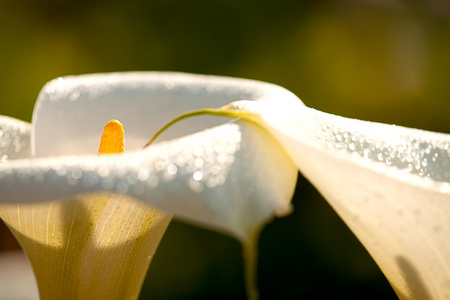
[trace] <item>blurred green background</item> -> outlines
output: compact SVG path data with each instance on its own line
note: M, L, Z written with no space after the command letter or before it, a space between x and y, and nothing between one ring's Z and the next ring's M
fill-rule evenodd
M99 72L143 70L163 70L245 77L279 84L294 92L310 107L344 116L450 133L450 2L445 0L340 0L334 1L270 0L203 0L199 1L163 0L142 1L86 0L0 0L0 114L30 121L34 103L40 89L47 81L60 76ZM305 179L300 178L294 200L295 210L291 216L276 220L265 228L261 237L258 280L262 299L396 299L395 295L384 277L360 244L322 198ZM245 299L239 244L231 238L174 221L169 227L153 262L143 289L142 299Z

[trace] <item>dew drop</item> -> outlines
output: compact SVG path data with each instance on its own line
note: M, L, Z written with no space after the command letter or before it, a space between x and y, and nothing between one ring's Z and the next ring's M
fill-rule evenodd
M348 149L351 151L355 151L356 147L354 143L352 141L350 144L349 142Z
M387 157L386 160L386 164L389 166L393 164L392 159L391 157Z
M150 176L147 180L147 186L150 188L154 188L159 184L159 180L158 176L152 175L154 176Z
M77 180L81 178L82 176L82 171L79 169L74 169L73 171L72 169L71 175L73 179Z
M379 161L383 161L384 159L383 155L381 152L377 154L377 158Z
M138 182L138 178L133 174L131 174L127 176L127 180L128 184L133 185L137 183Z
M155 165L155 169L159 171L161 171L165 168L165 164L164 161L160 160L156 162Z
M174 82L170 81L165 84L165 85L168 90L170 90L174 89L175 85Z
M330 141L326 141L326 147L329 149L334 149L334 143Z
M107 177L110 173L110 171L108 167L104 166L103 166L98 169L98 174L103 178Z
M201 171L197 171L195 172L194 172L193 176L192 176L195 181L199 181L203 179L203 173Z
M71 93L70 98L70 100L74 101L78 99L80 95L80 91L79 90L75 90Z
M56 173L60 176L64 176L68 173L67 172L66 168L62 166L58 166L57 170L56 168Z
M177 166L172 164L173 165L170 165L167 169L168 174L171 175L175 175L178 171L178 170Z

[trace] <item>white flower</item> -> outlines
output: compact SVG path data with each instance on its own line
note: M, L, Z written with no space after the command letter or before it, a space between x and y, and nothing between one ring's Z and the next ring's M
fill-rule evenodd
M245 244L251 242L261 227L274 216L288 214L298 169L320 191L360 240L381 268L400 298L411 299L450 299L450 185L449 135L342 118L317 111L305 106L289 91L274 85L249 80L171 73L130 73L89 75L57 79L46 85L40 95L34 113L31 128L31 143L26 142L30 133L25 124L7 119L0 119L0 125L11 139L3 137L0 152L3 161L0 165L0 203L19 203L62 200L81 195L94 199L97 192L131 197L168 212L181 219L230 234ZM95 158L103 124L114 117L125 125L128 153ZM230 113L245 119L235 122L215 117L201 117L184 120L168 129L161 138L167 140L141 150L152 134L174 117L188 111L209 107L217 108L225 105ZM32 156L28 157L30 144Z
M130 198L137 199L164 210L170 215L225 232L250 245L259 229L276 214L288 213L297 177L297 169L278 142L259 126L248 122L231 122L223 118L201 118L183 123L174 131L166 132L171 141L156 144L143 150L144 143L166 122L180 113L207 105L219 106L233 100L251 97L262 98L278 93L291 94L280 87L255 82L192 76L179 74L135 73L75 77L55 80L44 87L36 105L31 126L31 142L27 142L30 130L16 131L11 129L18 121L8 120L8 134L25 143L22 148L26 158L26 146L31 147L31 157L23 159L6 159L0 166L0 201L6 203L46 202L30 206L11 204L0 207L0 216L12 229L31 261L37 277L42 298L79 297L81 292L84 297L123 298L133 291L137 294L151 258L169 218L158 212L162 221L155 222L155 229L144 231L145 216L135 218L143 208ZM119 119L125 125L127 153L121 155L96 156L103 126L112 118ZM122 262L126 264L127 273L119 268L105 272L105 268ZM4 155L11 157L16 152L5 139ZM143 234L148 235L141 238L139 256L132 241ZM187 135L219 123L227 123L194 135ZM128 263L127 258L132 254L139 257ZM109 275L105 279L95 272ZM130 275L137 277L131 285Z

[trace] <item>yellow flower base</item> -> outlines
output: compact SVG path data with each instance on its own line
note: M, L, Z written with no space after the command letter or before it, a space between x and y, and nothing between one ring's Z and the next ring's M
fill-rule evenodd
M40 293L41 299L137 299L150 262L163 234L170 221L171 216L161 211L149 207L128 197L108 194L90 194L65 201L27 205L3 205L0 211L0 216L12 231L27 255L34 269Z

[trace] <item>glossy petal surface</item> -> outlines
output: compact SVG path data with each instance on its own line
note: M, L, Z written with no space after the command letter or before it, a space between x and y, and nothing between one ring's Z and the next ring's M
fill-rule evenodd
M4 116L0 116L0 163L6 162L8 160L22 158L26 158L30 157L31 153L31 145L30 141L31 137L31 124L12 118Z
M318 189L365 246L381 268L400 298L405 299L446 299L450 297L450 218L450 135L344 118L324 113L293 103L275 110L270 103L238 102L236 107L245 111L251 111L259 116L263 125L277 137L295 162L299 169Z

